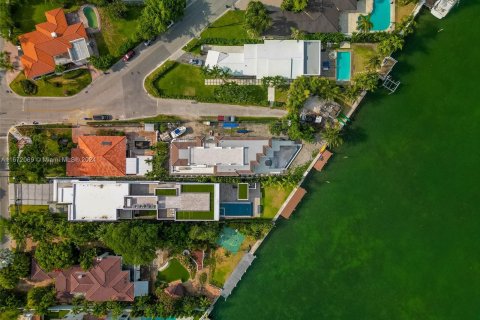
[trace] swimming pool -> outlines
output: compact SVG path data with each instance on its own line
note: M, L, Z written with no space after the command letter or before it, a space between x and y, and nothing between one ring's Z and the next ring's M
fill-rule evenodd
M347 51L339 51L341 52L337 52L336 67L336 77L337 81L349 81L351 77L351 53Z
M246 216L245 217L254 215L253 214L253 206L251 202L222 202L224 203L220 203L220 212L221 216L231 217L242 216Z
M87 6L83 8L83 12L88 21L88 24L90 28L94 29L98 28L98 23L96 14L92 7Z
M385 31L390 26L391 20L391 0L374 0L373 6L373 10L371 14L371 21L373 25L372 31Z

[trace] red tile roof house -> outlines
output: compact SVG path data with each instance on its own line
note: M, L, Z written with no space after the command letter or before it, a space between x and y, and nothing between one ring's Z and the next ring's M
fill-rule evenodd
M79 136L77 143L77 148L71 149L71 159L67 163L66 170L67 176L96 176L117 177L126 175L126 163L127 141L125 136Z
M130 271L126 271L122 270L122 261L121 257L116 256L96 257L93 267L87 271L82 270L79 266L75 266L68 269L47 273L40 268L34 259L32 263L31 280L38 282L54 279L58 299L62 301L68 301L75 296L84 296L86 300L99 302L104 301L125 301L129 302L134 301L135 296L141 296L149 293L144 289L148 287L148 282L142 281L130 282Z
M22 46L23 55L20 60L24 68L25 76L31 79L37 78L43 75L53 73L56 65L64 65L70 63L81 66L86 63L91 54L88 37L83 23L76 23L69 26L62 8L58 8L45 12L47 21L36 25L36 30L19 36L20 45Z

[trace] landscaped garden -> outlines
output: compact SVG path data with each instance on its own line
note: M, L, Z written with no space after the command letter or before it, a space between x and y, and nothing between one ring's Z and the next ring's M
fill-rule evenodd
M167 268L163 270L158 272L157 279L157 281L162 281L168 283L173 281L180 280L183 282L187 281L190 277L190 275L187 269L182 265L178 259L174 258L168 261L168 266Z
M47 177L54 177L65 176L66 172L66 165L65 158L70 156L70 149L74 146L71 139L71 128L57 128L39 127L36 126L22 129L22 134L31 138L33 143L24 145L20 158L19 151L16 141L12 138L9 142L10 170L10 176L15 178L15 182L40 183L45 181Z
M215 188L213 184L183 184L181 187L181 192L186 193L209 193L210 199L210 211L177 211L176 215L176 219L181 220L213 220L214 216L214 192Z
M241 200L248 200L249 196L249 184L247 183L239 183L238 186L238 199Z
M94 35L100 56L109 54L115 58L119 58L140 41L135 38L135 32L133 32L136 28L144 6L132 6L128 5L125 14L121 17L113 17L109 12L106 7L97 7L100 17L102 30Z
M201 45L206 43L210 44L233 45L242 45L247 41L252 41L244 26L245 20L245 11L237 10L225 12L225 14L214 22L200 34L200 38L195 38L186 45L184 49L189 52L200 53Z
M52 97L69 96L76 94L79 92L91 83L92 79L91 75L88 69L78 69L62 74L64 75L51 75L45 76L37 80L31 80L26 78L22 71L10 84L12 90L19 95L24 96L48 96Z
M172 61L167 61L153 73L148 76L145 82L145 87L150 94L156 97L169 98L192 99L203 102L239 104L242 105L256 105L267 106L267 88L257 85L238 85L233 83L229 83L228 79L224 79L225 84L219 85L205 85L205 71L198 67L192 65L179 63Z

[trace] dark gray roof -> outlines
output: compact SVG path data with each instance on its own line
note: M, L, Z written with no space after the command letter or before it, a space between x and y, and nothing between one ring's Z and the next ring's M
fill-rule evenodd
M308 33L324 32L322 33L336 32L340 32L339 22L339 18L341 11L348 10L355 10L357 7L357 0L310 0L309 4L306 10L300 13L282 11L279 7L269 6L267 8L272 19L272 26L265 33L271 35L286 36L291 34L292 27Z

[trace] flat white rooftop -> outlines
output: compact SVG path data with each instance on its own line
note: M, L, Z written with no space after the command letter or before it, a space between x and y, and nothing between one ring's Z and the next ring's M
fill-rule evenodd
M202 147L191 147L190 150L190 165L219 165L223 164L232 165L244 165L244 147L210 147L206 148Z
M124 197L129 195L129 183L123 182L125 183L106 181L89 181L87 182L75 182L73 185L74 200L71 211L69 214L69 220L82 221L82 220L89 221L112 221L117 219L117 209L122 208L124 201Z

